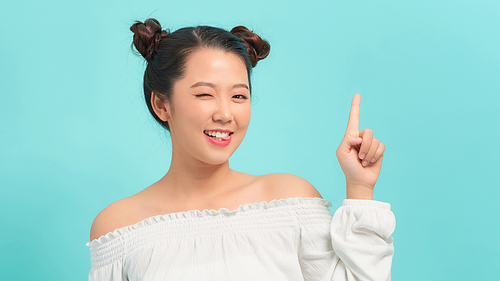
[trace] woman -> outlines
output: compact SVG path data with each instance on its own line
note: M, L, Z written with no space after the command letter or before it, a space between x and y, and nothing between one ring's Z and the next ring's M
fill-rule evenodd
M374 186L380 171L384 147L368 130L358 131L360 96L355 94L345 138L336 152L347 181L347 198L333 218L328 210L329 202L323 199L314 187L303 179L289 174L249 175L230 169L228 159L243 140L250 120L251 69L270 52L269 44L244 27L236 27L230 32L212 27L183 28L171 33L162 30L157 20L149 19L143 23L137 22L130 28L134 33L134 45L148 62L144 78L144 89L147 105L154 118L171 133L172 153L171 167L163 178L137 194L111 204L97 216L92 226L90 247L92 265L89 280L389 280L393 249L391 236L395 223L389 204L371 200Z

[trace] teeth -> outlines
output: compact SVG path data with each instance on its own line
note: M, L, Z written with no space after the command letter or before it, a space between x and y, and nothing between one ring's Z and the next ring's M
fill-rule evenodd
M225 138L231 133L227 132L211 131L204 131L204 133L212 137L214 137L220 140L220 139Z

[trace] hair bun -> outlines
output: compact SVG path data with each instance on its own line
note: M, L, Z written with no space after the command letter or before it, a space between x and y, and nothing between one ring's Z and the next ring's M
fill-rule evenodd
M269 55L270 49L270 44L244 26L237 26L232 29L231 33L241 39L247 50L252 66L254 68L258 61L264 59Z
M133 39L133 43L136 48L149 63L152 59L159 46L161 39L167 36L168 32L165 30L161 30L161 25L155 18L149 18L144 21L144 23L137 21L129 28L134 34Z

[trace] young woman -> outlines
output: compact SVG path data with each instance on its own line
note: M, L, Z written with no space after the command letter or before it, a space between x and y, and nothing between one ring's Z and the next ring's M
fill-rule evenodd
M171 167L163 178L137 194L111 204L97 216L92 226L90 247L92 268L88 280L389 280L393 251L392 236L396 222L388 204L372 200L373 188L380 172L384 145L372 136L371 129L358 130L360 95L354 96L345 137L336 153L347 180L347 198L332 218L328 208L331 204L321 196L313 186L302 178L288 174L250 175L230 169L228 160L244 138L250 119L250 105L251 93L250 72L257 62L268 55L270 48L268 43L244 27L236 27L229 32L218 28L205 26L182 28L172 33L162 30L157 20L149 19L144 22L137 22L130 28L134 33L134 45L148 62L144 77L144 90L146 102L153 117L170 132L172 143Z

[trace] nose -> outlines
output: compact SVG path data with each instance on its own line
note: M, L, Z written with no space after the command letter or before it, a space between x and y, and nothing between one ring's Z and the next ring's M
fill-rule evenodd
M233 116L230 109L229 105L225 102L220 102L212 117L215 122L227 123L232 121L233 120Z

